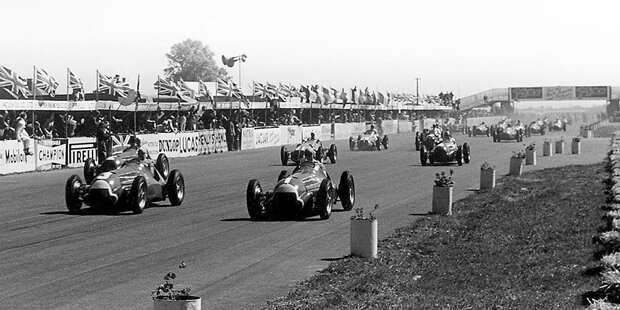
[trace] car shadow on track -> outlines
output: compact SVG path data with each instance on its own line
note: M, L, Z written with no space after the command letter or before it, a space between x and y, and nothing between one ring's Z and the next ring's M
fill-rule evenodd
M38 213L41 215L66 215L89 216L117 216L140 215L134 213L130 210L117 209L109 208L99 208L87 207L80 210L80 213L76 214L68 211L50 211ZM174 207L169 204L158 204L152 203L147 206L145 210L153 208L161 208Z
M249 218L234 218L222 219L219 221L224 222L305 222L324 221L319 218L312 217L299 220L300 219L288 219L284 218L280 219L281 218L265 219L261 220L253 221L248 217Z
M325 258L319 259L322 261L330 262L339 261L353 257L353 255L345 255L345 256L333 258Z

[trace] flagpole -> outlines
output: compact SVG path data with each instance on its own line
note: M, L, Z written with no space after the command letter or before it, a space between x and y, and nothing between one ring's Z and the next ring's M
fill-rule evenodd
M95 92L96 96L96 105L98 105L99 85L99 72L100 71L96 70L96 88Z
M158 83L157 94L157 101L159 107L160 101L160 92L161 82L160 77L158 74L158 78L157 83Z
M69 90L70 78L69 73L70 71L68 67L67 70L67 102L66 115L68 115L69 109L69 101L70 99L69 94ZM65 121L65 138L67 138L67 124Z
M138 101L137 94L139 93L140 77L139 73L138 75L137 89L136 92L137 92L136 97L134 100L135 105L134 118L134 137L137 133L136 129L137 127L137 119Z
M252 88L253 92L252 93L252 103L254 102L255 90L255 83L253 80ZM250 107L251 112L250 110L252 121L254 118L253 107Z

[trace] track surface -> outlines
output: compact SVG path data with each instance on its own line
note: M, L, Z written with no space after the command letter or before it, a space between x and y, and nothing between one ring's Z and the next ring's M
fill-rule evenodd
M170 270L177 273L177 287L192 286L194 295L202 296L203 309L257 309L269 299L286 294L295 284L327 266L330 261L349 255L349 218L354 212L342 212L339 203L328 221L319 221L318 217L300 221L249 222L245 204L245 191L249 179L258 178L266 189L273 188L280 169L278 147L171 160L171 168L182 170L186 181L186 200L180 207L171 207L166 203L148 208L142 215L89 213L81 216L67 214L64 202L64 183L71 174L82 174L78 169L0 176L0 278L1 287L0 304L7 309L152 309L150 294ZM455 198L462 198L478 188L480 164L485 161L497 166L498 177L507 173L510 154L535 140L538 151L538 166L524 166L524 171L563 165L602 162L609 142L608 138L582 139L582 155L555 154L551 157L541 157L543 136L534 136L521 143L511 142L493 143L490 138L455 135L458 143L470 142L473 162L459 167L422 167L413 146L413 134L390 135L390 150L378 152L350 152L346 141L336 141L339 150L338 163L325 165L336 181L344 170L351 170L355 179L357 196L356 207L372 208L378 202L379 233L381 238L430 211L434 173L455 169ZM578 132L574 125L567 133L549 133L544 138L568 137L564 149L570 151L570 138ZM178 269L180 261L185 261L187 268Z

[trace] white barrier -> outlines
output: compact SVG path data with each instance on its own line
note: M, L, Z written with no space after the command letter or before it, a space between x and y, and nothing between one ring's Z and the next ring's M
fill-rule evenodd
M48 170L56 168L60 168L67 165L67 139L61 140L35 140L35 160L36 170Z
M168 133L137 135L141 142L142 148L147 150L151 158L155 159L159 153L163 153L170 158L194 156L219 152L227 151L226 138L224 129L217 129L213 130L207 130L192 132Z
M334 126L334 138L337 140L344 139L348 139L351 135L351 129L349 125L350 124L342 123L335 123Z
M333 124L321 124L321 130L320 139L324 141L333 140Z
M276 127L277 128L263 128L254 130L254 138L255 148L260 148L273 146L277 146L281 145L280 138L280 129Z
M255 128L242 128L241 146L241 150L254 149L255 147L254 132Z
M302 129L302 137L303 139L307 139L310 138L311 133L314 133L316 138L321 138L322 128L319 124L318 126L303 126Z
M410 121L404 121L402 120L397 122L399 123L397 124L398 128L398 133L409 133L414 132L414 128L413 130L414 124Z
M351 136L355 136L354 137L364 133L367 129L366 128L366 123L362 122L363 123L350 123L350 128Z
M397 134L398 132L398 121L396 120L383 120L381 123L381 125L383 133L382 132L383 135L388 134L388 135L393 134Z
M302 140L302 130L300 126L280 126L280 140L281 144L296 144L301 142Z
M26 156L24 152L24 147L22 142L17 140L8 140L4 141L0 141L0 174L5 174L21 172L32 171L36 170L35 160L35 156Z

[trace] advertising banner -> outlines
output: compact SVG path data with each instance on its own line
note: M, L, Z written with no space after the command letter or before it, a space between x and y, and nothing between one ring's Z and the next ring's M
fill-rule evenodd
M225 129L216 129L214 130L210 130L206 131L211 135L210 145L209 143L208 153L216 153L225 152L229 151L227 147L226 133Z
M254 134L255 148L260 148L273 146L277 146L281 145L280 140L280 128L265 128L261 129L255 129Z
M56 168L60 168L67 165L67 148L66 139L61 140L35 140L35 162L37 170L48 170Z
M87 158L92 158L97 162L97 151L96 138L92 137L82 137L80 138L69 138L67 144L67 166L72 167L82 167Z
M159 137L164 134L140 134L136 136L140 139L141 143L141 148L142 148L147 151L149 155L152 159L156 159L159 153Z
M321 127L321 132L320 139L324 141L331 140L333 140L333 124L322 124Z
M608 99L608 94L609 86L575 86L576 99Z
M195 156L203 154L207 154L208 150L208 145L211 139L211 135L205 132L182 132L177 135L179 143L179 157L186 157Z
M301 142L302 140L302 131L300 126L280 126L280 134L281 144L297 144Z
M6 140L4 141L0 141L0 175L20 172L33 171L36 169L35 160L35 156L26 156L24 152L24 147L22 142L17 140Z
M575 87L569 87L558 86L554 87L543 87L543 100L570 100L575 98Z
M243 150L254 149L255 145L254 136L254 128L242 128L241 146L241 150Z
M307 139L310 138L311 133L314 133L316 138L320 138L321 136L322 128L319 124L319 126L303 126L302 129L302 137L303 139Z
M96 106L95 101L52 101L30 100L0 100L0 110L14 110L57 111L90 111L95 110Z
M350 128L348 124L342 123L335 123L334 126L334 135L335 139L339 140L342 139L347 139L351 136L351 132Z
M511 95L511 99L514 100L541 100L543 97L543 88L541 87L518 87L516 88L510 88Z

